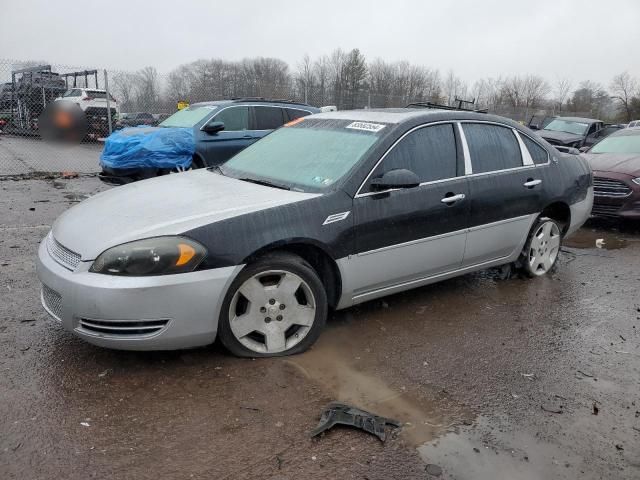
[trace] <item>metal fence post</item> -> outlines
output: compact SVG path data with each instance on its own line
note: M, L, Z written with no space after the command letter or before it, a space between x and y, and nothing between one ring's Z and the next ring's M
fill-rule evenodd
M112 131L112 119L110 107L110 96L108 82L108 76L106 68L104 71L104 80L106 95L107 117L108 121L108 125L109 135L111 135Z

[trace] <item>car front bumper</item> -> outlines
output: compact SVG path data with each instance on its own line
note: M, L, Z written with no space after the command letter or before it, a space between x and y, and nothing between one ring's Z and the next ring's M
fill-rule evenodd
M92 262L82 262L72 271L58 263L49 253L45 240L40 244L37 262L37 274L42 284L41 300L46 311L66 329L93 344L109 348L129 350L167 350L187 348L210 344L215 340L220 309L226 291L241 266L213 269L182 274L147 277L123 277L92 273L88 271Z
M624 174L612 172L602 172L594 171L594 182L604 182L605 187L600 187L600 191L596 190L595 195L592 216L603 217L609 217L633 220L640 220L640 186L632 181L632 176ZM622 189L626 188L626 195L624 191L617 194L612 194L610 185Z

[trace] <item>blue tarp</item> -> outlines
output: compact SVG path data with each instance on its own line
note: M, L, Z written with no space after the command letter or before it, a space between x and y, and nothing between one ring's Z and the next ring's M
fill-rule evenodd
M148 127L144 126L128 128L112 133L106 140L100 159L101 166L113 169L146 168L188 168L191 164L195 148L194 134L192 128L180 128Z

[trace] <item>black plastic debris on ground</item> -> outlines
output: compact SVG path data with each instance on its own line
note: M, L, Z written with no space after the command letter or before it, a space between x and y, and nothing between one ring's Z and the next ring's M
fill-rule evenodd
M399 428L402 424L395 420L379 416L374 414L349 405L337 402L332 402L326 407L321 416L319 424L311 433L311 437L314 437L336 425L343 425L350 426L361 429L376 436L383 442L386 440L387 431L387 427Z

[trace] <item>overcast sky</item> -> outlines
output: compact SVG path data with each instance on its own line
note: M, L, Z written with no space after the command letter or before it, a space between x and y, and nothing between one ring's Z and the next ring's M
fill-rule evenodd
M389 61L406 60L446 72L450 69L469 82L481 77L533 73L541 74L551 81L564 76L576 81L591 79L607 85L613 75L626 70L640 78L640 0L478 0L434 0L353 1L345 0L295 1L115 0L103 1L83 0L0 0L0 58L20 60L45 60L62 65L133 70L150 64L162 72L200 58L216 57L233 60L257 56L273 56L287 61L294 69L305 53L315 57L339 47L343 49L359 48L369 60L379 57Z

